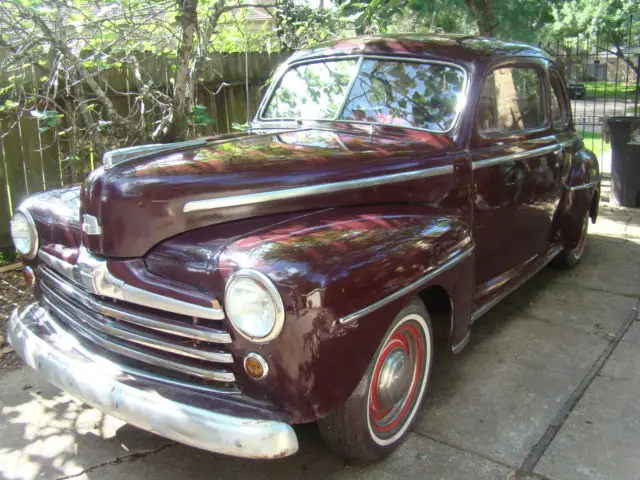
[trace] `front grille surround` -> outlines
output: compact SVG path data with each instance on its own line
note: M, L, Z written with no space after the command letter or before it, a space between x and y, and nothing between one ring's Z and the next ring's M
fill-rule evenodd
M37 270L41 295L40 303L70 332L87 347L109 352L109 357L125 368L130 367L139 372L150 370L172 382L191 384L199 389L205 388L224 393L241 393L235 384L234 359L228 348L231 338L220 320L201 319L159 310L93 294L47 265L41 263Z

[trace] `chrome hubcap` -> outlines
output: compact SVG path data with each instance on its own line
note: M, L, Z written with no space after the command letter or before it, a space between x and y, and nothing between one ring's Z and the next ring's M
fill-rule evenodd
M378 400L381 407L385 409L390 409L405 396L411 384L413 366L410 360L404 351L400 350L396 350L388 355L386 360L380 371L377 389Z
M431 347L430 330L424 318L417 314L408 314L385 339L374 364L368 394L368 407L367 423L371 437L378 445L389 445L403 436L417 412L426 387L428 373L431 362Z

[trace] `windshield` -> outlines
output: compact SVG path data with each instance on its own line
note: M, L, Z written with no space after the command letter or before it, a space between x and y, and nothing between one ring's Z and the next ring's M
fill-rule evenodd
M448 131L453 125L462 105L465 80L465 73L461 68L442 64L366 58L359 64L357 58L301 64L290 68L283 76L266 104L261 118L271 120L338 120L410 127L439 132Z

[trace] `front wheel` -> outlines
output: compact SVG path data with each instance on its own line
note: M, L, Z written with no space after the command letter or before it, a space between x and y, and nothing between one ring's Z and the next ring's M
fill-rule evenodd
M364 462L378 461L388 455L401 443L420 409L428 382L433 359L433 337L430 316L420 299L415 299L398 314L379 347L368 369L355 390L343 405L327 417L318 421L320 433L331 448L343 457Z
M568 269L573 268L579 264L584 255L587 237L589 220L589 214L587 213L584 218L578 244L573 248L564 249L553 261L553 265L562 268Z

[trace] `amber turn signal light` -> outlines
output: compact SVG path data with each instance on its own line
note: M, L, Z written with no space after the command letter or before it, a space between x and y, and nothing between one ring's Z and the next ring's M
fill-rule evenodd
M268 373L268 365L265 359L261 355L254 353L249 353L244 360L244 366L247 373L250 377L258 380L264 378Z
M23 269L22 274L23 278L25 282L28 287L33 287L36 278L32 268L27 266Z

